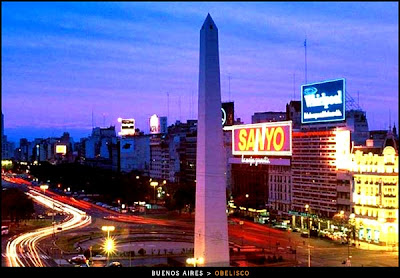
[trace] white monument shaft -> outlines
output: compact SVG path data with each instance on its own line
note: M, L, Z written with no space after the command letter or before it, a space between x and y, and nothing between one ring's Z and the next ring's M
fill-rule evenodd
M229 266L229 255L228 232L226 209L226 180L225 178L226 166L224 158L223 137L223 132L221 122L221 102L219 56L218 39L218 30L209 13L200 31L200 54L199 77L198 115L197 138L196 183L196 194L194 255L196 260L202 258L204 262L203 266Z

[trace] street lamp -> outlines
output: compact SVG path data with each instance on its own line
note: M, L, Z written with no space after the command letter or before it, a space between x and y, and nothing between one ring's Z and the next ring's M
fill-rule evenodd
M151 185L154 189L154 203L156 203L156 194L155 196L156 187L158 186L158 182L154 181L155 182L151 181L150 183L150 187Z
M115 249L115 244L114 240L110 237L110 231L114 231L115 230L115 226L102 226L102 231L106 231L107 233L107 237L104 242L103 250L107 253L107 264L108 266L109 258L109 254L113 253Z
M42 189L44 192L45 195L45 192L48 188L48 185L42 185L41 184L40 189Z
M311 222L309 218L309 207L311 207L307 204L306 203L305 208L307 215L306 213L306 217L308 224L308 267L311 267L310 245L309 243L310 239L310 232L311 226Z
M110 235L110 231L114 231L115 230L115 226L102 226L102 231L107 231L107 236L109 239Z
M107 266L109 262L109 255L112 254L115 250L115 243L114 239L109 237L109 238L106 239L104 243L103 249L106 253L107 255Z
M198 264L202 264L204 263L204 259L201 257L199 258L188 258L186 261L187 264L190 264L194 266L195 268L197 265Z

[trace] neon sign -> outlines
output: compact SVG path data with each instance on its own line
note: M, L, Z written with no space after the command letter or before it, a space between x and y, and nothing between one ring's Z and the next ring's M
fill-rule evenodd
M301 119L303 124L310 123L334 121L341 121L345 119L345 79L338 79L336 80L327 81L309 84L301 86Z
M292 155L292 121L286 121L284 122L273 122L232 126L232 155L255 155L290 156Z
M251 155L250 158L245 158L243 154L242 156L241 161L243 163L248 163L251 167L254 164L256 167L259 164L269 164L271 163L268 157L258 158L253 158Z

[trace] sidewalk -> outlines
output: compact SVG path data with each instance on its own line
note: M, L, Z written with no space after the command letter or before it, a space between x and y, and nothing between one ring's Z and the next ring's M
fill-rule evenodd
M394 252L398 252L398 246L394 247L390 246L383 246L369 243L365 242L357 242L356 248L359 249L368 250L383 251Z

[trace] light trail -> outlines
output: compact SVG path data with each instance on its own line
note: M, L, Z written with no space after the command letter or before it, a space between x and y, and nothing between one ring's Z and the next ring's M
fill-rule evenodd
M67 204L61 202L53 199L37 191L30 190L26 194L42 205L49 207L57 211L66 213L69 215L65 221L59 224L43 228L17 236L16 238L12 239L7 243L6 252L9 267L23 267L28 266L43 267L45 266L39 254L37 243L44 238L53 235L51 234L67 230L83 227L91 223L91 217L84 212ZM61 227L61 231L56 229Z

